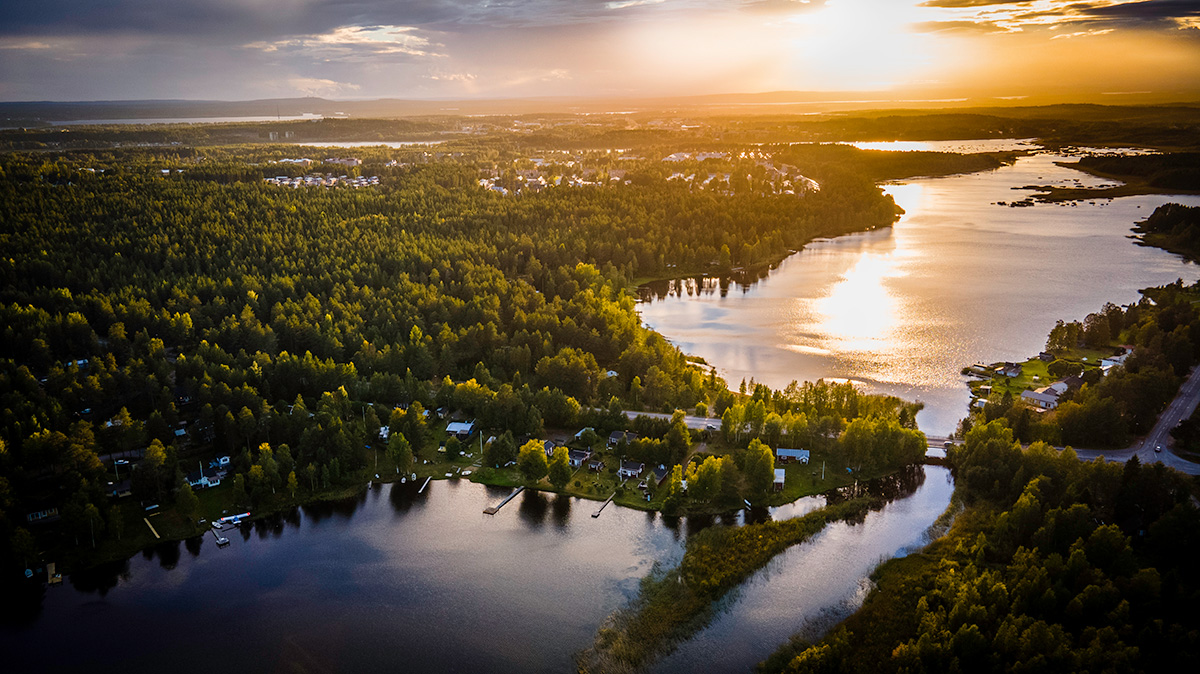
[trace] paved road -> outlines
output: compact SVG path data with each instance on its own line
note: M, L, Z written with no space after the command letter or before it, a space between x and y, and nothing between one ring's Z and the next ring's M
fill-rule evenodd
M1129 448L1117 450L1075 450L1080 459L1090 460L1103 455L1108 461L1123 462L1136 454L1143 464L1152 464L1160 461L1165 465L1185 474L1200 475L1200 465L1186 460L1174 454L1171 450L1172 438L1169 433L1179 422L1191 416L1200 401L1200 367L1196 367L1184 383L1176 397L1159 417L1151 432L1140 442ZM1155 447L1163 447L1161 452L1154 452Z
M689 429L698 430L704 430L710 425L719 430L721 426L721 419L717 418L709 418L693 416L685 416L684 420ZM669 420L673 417L671 414L636 411L625 410L624 413L627 418L631 420L638 416Z

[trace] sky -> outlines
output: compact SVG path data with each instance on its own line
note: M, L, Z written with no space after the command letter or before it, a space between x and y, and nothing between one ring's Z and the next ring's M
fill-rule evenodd
M284 97L448 99L539 97L650 97L774 91L885 92L910 95L1012 98L1042 95L1119 99L1144 92L1178 94L1181 99L1200 100L1200 0L604 0L10 0L0 4L0 100L250 99Z

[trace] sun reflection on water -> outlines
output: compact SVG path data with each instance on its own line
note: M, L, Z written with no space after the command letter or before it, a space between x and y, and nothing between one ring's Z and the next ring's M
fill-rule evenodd
M864 253L853 266L830 289L826 296L815 301L815 307L819 322L816 328L827 343L831 343L834 351L849 352L869 352L885 346L897 324L896 301L884 282L898 273L891 253L884 255Z

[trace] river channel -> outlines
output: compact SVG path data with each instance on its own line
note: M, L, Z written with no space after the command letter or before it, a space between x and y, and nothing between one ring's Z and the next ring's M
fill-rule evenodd
M1038 354L1056 320L1078 320L1109 302L1123 304L1137 301L1140 289L1181 279L1190 283L1200 278L1200 267L1159 249L1140 246L1129 238L1131 227L1168 201L1200 206L1200 197L1156 195L1013 207L1034 194L1029 185L1092 186L1113 184L1057 163L1077 161L1076 157L1040 151L996 170L948 177L918 179L884 186L906 213L893 227L813 242L759 279L688 278L643 287L640 309L644 321L686 352L706 358L735 388L744 377L781 388L794 380L838 379L856 381L869 391L893 394L926 403L917 420L924 432L939 435L953 431L966 412L970 396L960 369L975 362L1018 361ZM1029 147L1020 141L979 146L957 141L943 144L864 144L871 149L996 150Z
M0 627L0 646L8 671L174 672L267 671L557 672L573 670L573 655L590 644L597 628L609 614L634 596L639 581L655 563L677 564L687 536L708 525L739 526L744 516L678 519L612 506L593 519L596 502L525 492L492 517L481 511L509 492L462 481L438 481L419 494L413 485L384 485L343 503L312 505L240 530L222 532L233 542L218 549L211 534L187 542L167 544L127 560L71 576L62 586L50 588L13 623ZM825 551L847 540L844 554L799 558L807 576L853 589L879 557L915 542L949 501L944 468L924 467L932 479L902 480L903 486L885 485L895 501L856 526L836 525L815 544ZM776 564L732 605L734 610L768 610L775 598L754 593L777 577L790 587L792 579L780 573L795 565L789 556ZM789 506L755 513L754 517L795 517L822 505L823 497L809 497ZM779 645L760 638L733 665L753 664ZM827 586L809 600L809 609L844 601L838 591ZM850 543L860 532L889 541L865 552ZM924 515L909 519L894 516L910 502ZM775 610L790 611L791 593ZM847 567L847 557L869 562Z

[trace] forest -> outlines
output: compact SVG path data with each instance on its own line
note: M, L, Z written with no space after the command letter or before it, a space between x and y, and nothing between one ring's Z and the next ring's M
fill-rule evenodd
M873 575L876 586L861 610L814 645L796 640L762 665L760 672L926 672L1075 671L1118 672L1185 671L1196 668L1200 628L1194 608L1199 588L1190 563L1200 551L1200 511L1194 504L1192 479L1160 466L1141 465L1135 457L1124 465L1096 461L1080 462L1070 450L1059 452L1041 442L1023 450L1004 423L995 421L972 428L948 456L957 481L955 503L961 508L949 533L920 552L884 563Z
M590 407L664 410L705 407L746 417L736 443L793 432L821 443L879 403L892 420L863 419L845 452L863 467L903 462L899 455L872 459L876 438L910 437L915 409L841 392L835 395L847 409L831 407L829 387L731 394L720 379L640 324L629 288L635 278L774 261L813 238L890 225L897 211L853 153L803 169L822 177L822 189L800 197L755 191L716 193L661 179L506 197L478 187L481 165L462 155L436 159L410 151L370 154L361 169L382 178L373 188L294 190L263 183L282 167L255 148L153 148L0 155L0 326L0 443L0 553L7 563L23 563L47 547L85 545L124 534L110 495L127 488L142 504L166 501L194 514L196 505L183 472L219 454L231 455L236 502L250 504L272 494L329 488L356 478L377 455L379 430L386 426L409 445L394 448L396 461L418 459L438 443L424 411L442 408L472 415L493 432L535 437L546 426L569 427ZM114 462L142 459L140 468L110 484ZM58 508L62 525L46 530L32 514Z

